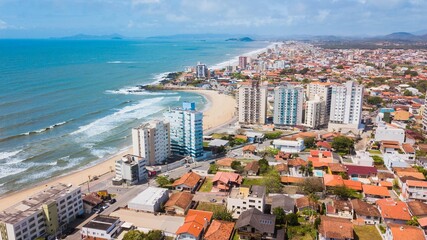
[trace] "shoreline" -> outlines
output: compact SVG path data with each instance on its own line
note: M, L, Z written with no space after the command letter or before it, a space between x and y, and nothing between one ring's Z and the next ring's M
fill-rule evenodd
M120 158L126 154L132 154L132 145L123 150L102 160L92 166L85 168L76 170L65 175L58 176L41 182L27 188L26 188L0 196L0 210L3 210L12 205L27 198L29 196L41 191L50 186L60 183L71 184L75 186L86 183L88 176L100 176L111 172L114 167L115 160ZM203 119L203 130L206 131L221 125L231 120L235 114L235 99L228 95L220 94L216 91L210 90L187 90L183 89L182 91L193 92L200 95L205 98L208 102L202 110L204 118ZM229 104L230 101L234 101L234 104ZM218 111L218 109L222 109L222 111Z

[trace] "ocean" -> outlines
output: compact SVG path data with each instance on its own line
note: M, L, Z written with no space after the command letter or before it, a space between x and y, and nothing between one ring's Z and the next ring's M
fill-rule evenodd
M183 71L186 66L194 66L199 61L210 66L226 62L239 55L268 46L267 42L231 42L214 40L210 41L156 40L0 40L0 195L28 187L50 178L93 165L131 145L131 128L151 119L161 119L166 108L179 106L183 101L195 101L198 109L203 109L207 101L201 96L193 93L175 92L171 91L130 93L125 90L140 84L148 84L158 81L168 72Z

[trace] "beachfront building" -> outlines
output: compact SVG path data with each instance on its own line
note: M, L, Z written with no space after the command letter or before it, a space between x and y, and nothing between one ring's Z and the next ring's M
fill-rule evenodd
M242 69L246 69L247 63L248 65L247 57L245 56L239 56L239 68Z
M120 159L116 160L115 165L115 177L112 182L116 184L126 183L132 185L147 179L146 161L145 158L140 157L135 155L127 154Z
M256 208L262 212L264 212L266 190L265 186L254 185L249 188L247 187L233 188L230 193L227 199L227 211L231 212L234 219L239 218L240 214L245 211L252 208Z
M121 225L123 224L118 217L115 217L103 215L98 215L93 219L82 227L81 234L81 239L111 240L116 239L121 229Z
M284 85L274 88L274 107L273 124L278 125L293 126L302 124L302 119L304 99L304 89L301 87L295 87L291 85L283 86Z
M362 109L364 86L358 85L352 81L348 81L343 85L332 85L332 99L329 125L328 126L328 131L348 131L362 129L361 120Z
M305 120L304 124L308 127L315 129L319 128L324 119L323 118L323 112L325 108L325 101L322 101L318 95L315 95L314 99L312 100L307 101L305 107Z
M132 133L133 151L134 155L139 156L146 159L149 166L163 164L167 159L170 155L170 137L169 133L170 129L170 124L162 121L156 120L155 120L132 129Z
M131 200L130 200L128 204L128 208L131 209L139 211L150 212L157 212L161 210L162 205L168 201L169 197L169 190L165 188L151 187L149 187L143 191Z
M331 83L323 82L313 82L307 85L307 97L309 101L315 100L317 95L324 104L322 104L321 112L320 115L321 115L319 119L320 119L319 125L321 126L325 126L329 123L331 105L332 91Z
M203 156L203 113L195 110L195 103L184 102L181 108L171 109L164 114L166 121L168 121L170 125L170 132L171 150L172 154L184 156L189 156L193 158L199 158Z
M22 201L0 212L0 240L35 239L41 237L48 237L53 239L66 229L66 225L73 221L79 215L84 214L81 190L80 186L74 186L59 183L33 195Z
M238 91L237 99L238 107L238 113L239 123L244 124L265 124L266 119L267 103L267 86L262 86L260 81L251 80L249 81L240 83Z
M206 65L199 62L198 63L196 66L196 78L199 79L204 79L208 78L208 67Z

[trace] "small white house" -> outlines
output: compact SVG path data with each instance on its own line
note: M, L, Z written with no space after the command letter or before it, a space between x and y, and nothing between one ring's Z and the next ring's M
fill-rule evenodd
M287 140L277 139L273 141L273 146L281 151L285 153L296 153L301 152L305 149L304 140L301 138L296 139L298 140Z
M168 194L169 190L164 188L150 187L147 188L147 189L143 191L134 198L128 203L128 208L131 209L139 211L150 212L156 212L160 211L161 205L166 202L169 198Z

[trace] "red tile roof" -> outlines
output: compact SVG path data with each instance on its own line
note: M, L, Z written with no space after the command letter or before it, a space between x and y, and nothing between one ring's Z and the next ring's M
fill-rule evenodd
M376 201L376 205L378 206L380 211L383 218L387 218L406 221L411 220L411 217L407 206L406 203L399 201L397 202L390 198L384 198L386 199L381 199Z
M234 222L230 222L217 220L213 220L209 228L204 237L205 240L226 240L230 239L232 232L233 232L235 223Z
M365 194L378 196L389 197L390 197L390 195L389 191L386 187L371 185L362 185L363 191Z
M347 170L348 175L352 175L355 174L360 175L364 175L377 174L377 172L378 172L376 168L371 166L360 166L350 165L346 165L344 166L348 169Z
M350 220L339 218L325 216L321 216L321 222L319 226L319 233L323 236L329 239L354 239L354 236L353 225Z
M420 228L413 226L390 223L388 225L389 229L390 228L393 238L393 240L416 240L425 239L425 236L423 232Z
M185 185L189 187L194 188L198 183L201 179L201 177L197 174L193 172L190 172L185 174L175 181L174 182L172 185L175 186L181 185Z

